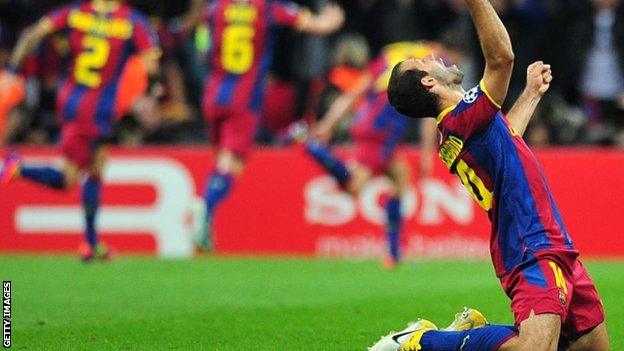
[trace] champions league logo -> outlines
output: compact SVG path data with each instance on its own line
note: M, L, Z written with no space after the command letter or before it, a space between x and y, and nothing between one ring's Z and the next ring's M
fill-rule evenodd
M474 87L474 88L465 93L463 97L463 101L466 103L470 104L476 101L478 97L478 87Z

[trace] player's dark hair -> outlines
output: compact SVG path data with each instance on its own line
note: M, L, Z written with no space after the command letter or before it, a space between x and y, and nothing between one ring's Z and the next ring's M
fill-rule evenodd
M388 91L388 97L391 105L400 113L408 117L415 118L435 117L439 113L438 97L429 91L422 85L421 80L429 74L427 72L416 69L401 71L399 63L393 69L389 82Z

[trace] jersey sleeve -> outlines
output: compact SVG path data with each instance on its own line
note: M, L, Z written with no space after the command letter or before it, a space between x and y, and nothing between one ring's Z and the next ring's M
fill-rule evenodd
M300 8L297 4L289 2L278 1L274 1L270 3L270 12L271 24L287 26L296 27L300 21L304 16L306 12Z
M136 51L140 53L152 50L158 48L158 38L156 33L151 25L148 21L146 17L139 13L135 12L132 16L133 30L133 41Z
M64 29L68 24L69 18L71 11L74 6L72 5L67 5L53 10L44 16L43 20L51 24L55 32Z
M459 136L465 140L471 136L478 133L491 122L499 111L501 107L491 98L482 80L479 85L466 92L459 104L441 113L437 120L439 125L443 131Z

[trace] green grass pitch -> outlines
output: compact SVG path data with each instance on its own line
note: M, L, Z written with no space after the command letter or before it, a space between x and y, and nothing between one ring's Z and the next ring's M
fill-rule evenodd
M510 323L511 319L507 300L500 288L489 262L435 261L419 261L410 263L390 272L383 271L377 262L231 257L179 261L148 258L122 258L114 262L85 265L70 257L26 257L2 256L0 260L0 278L12 280L13 344L15 350L364 350L391 329L400 330L411 318L426 317L443 328L465 304L480 309L492 323ZM603 296L614 350L624 350L624 262L589 262L588 266Z

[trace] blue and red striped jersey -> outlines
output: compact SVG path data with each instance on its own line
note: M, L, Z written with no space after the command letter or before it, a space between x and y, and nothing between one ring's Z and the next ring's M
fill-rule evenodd
M351 131L352 135L356 138L364 138L381 142L385 142L392 146L396 145L405 133L408 124L406 117L397 112L390 104L387 95L388 82L393 68L397 63L410 58L424 58L431 54L437 53L437 46L424 42L399 42L385 46L377 58L368 65L368 73L373 77L373 85L367 92L357 112L357 117Z
M475 201L487 212L492 223L490 246L491 255L496 272L499 277L506 275L515 268L539 255L542 250L564 250L573 251L574 247L543 173L542 169L534 155L518 133L513 128L496 103L489 96L483 81L478 86L466 92L459 104L443 111L437 118L438 126L441 136L439 155L451 172L457 175Z
M85 1L72 3L53 11L43 19L50 22L55 31L65 31L69 39L71 64L67 77L59 90L57 110L64 122L73 124L81 134L109 134L115 113L114 109L119 81L126 63L132 54L152 51L157 48L157 38L144 16L130 7L122 3L110 11L106 11L96 8L92 2Z
M295 26L305 13L295 4L274 0L216 0L208 4L204 17L210 29L212 40L212 47L210 53L211 72L205 89L204 104L209 106L224 107L234 107L259 112L261 108L264 91L265 77L270 67L273 54L275 37L274 30L276 26Z

